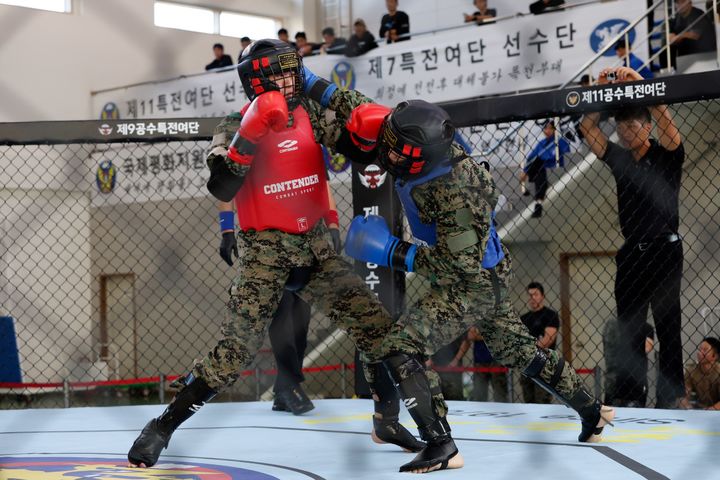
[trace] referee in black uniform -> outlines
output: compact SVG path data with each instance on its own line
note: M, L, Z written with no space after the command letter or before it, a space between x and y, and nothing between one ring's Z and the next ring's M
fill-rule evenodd
M592 152L608 165L616 181L620 229L625 240L616 257L617 271L615 290L622 351L626 354L625 373L630 379L635 375L642 376L645 340L644 329L648 307L651 307L659 344L659 373L657 389L657 408L674 408L684 393L681 332L681 314L680 293L683 264L683 247L678 231L679 225L678 200L685 154L680 134L666 105L658 105L651 107L630 107L620 110L615 117L620 145L610 141L598 126L599 113L584 115L580 128ZM597 81L600 85L609 83L607 74L613 72L618 83L643 79L635 70L625 67L602 70ZM657 126L657 140L651 137L654 120Z

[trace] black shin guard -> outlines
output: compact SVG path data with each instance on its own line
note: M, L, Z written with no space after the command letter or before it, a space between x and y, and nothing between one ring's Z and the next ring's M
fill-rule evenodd
M522 374L530 379L561 402L578 413L581 419L581 432L578 437L578 442L586 442L594 435L600 435L604 427L596 427L601 419L601 409L602 405L600 401L594 397L582 387L570 398L563 395L556 390L557 384L561 378L565 363L561 356L549 384L540 377L540 373L543 369L548 359L547 353L543 350L538 348L535 356L531 362L525 369Z
M430 468L441 469L447 468L449 460L456 455L458 451L451 436L451 431L446 419L436 411L430 386L424 372L425 368L419 360L406 354L395 354L384 359L384 363L393 380L397 385L408 411L418 426L421 438L427 442L427 446L416 456L414 460L400 467L400 472L426 469Z
M218 393L211 389L204 380L189 374L182 382L185 386L178 392L173 400L159 417L149 421L133 444L128 454L128 460L135 465L143 464L148 468L156 463L162 450L167 447L172 434L181 424L200 409L204 404L212 399Z
M425 447L425 443L418 440L403 426L399 422L400 398L397 389L388 372L381 363L368 365L367 368L373 369L373 380L370 384L374 394L375 415L373 417L373 427L376 437L383 442L390 443L412 452L418 452Z

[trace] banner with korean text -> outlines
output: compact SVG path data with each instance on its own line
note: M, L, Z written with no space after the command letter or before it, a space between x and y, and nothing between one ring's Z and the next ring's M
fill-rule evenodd
M433 34L414 36L410 41L382 46L360 57L348 58L341 55L323 55L306 58L305 65L319 75L329 79L341 87L357 89L379 102L391 104L402 100L420 97L431 102L443 102L555 86L564 82L623 29L643 13L645 3L637 0L615 0L542 15L525 15L482 26L473 25ZM247 100L235 70L205 73L168 81L144 84L95 93L92 103L94 112L106 119L118 119L208 116L221 116L240 109ZM592 67L596 73L601 68L620 63L611 47L604 57ZM644 20L630 34L631 43L644 36L648 26ZM641 59L647 59L647 45L637 45L633 51Z

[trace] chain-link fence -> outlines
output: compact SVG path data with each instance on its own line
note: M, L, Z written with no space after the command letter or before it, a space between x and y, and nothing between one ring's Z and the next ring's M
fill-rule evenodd
M3 324L0 388L2 408L156 402L173 375L183 374L218 341L227 289L235 270L220 259L216 203L207 193L205 160L211 128L199 128L195 120L174 123L181 136L143 140L149 129L167 128L170 122L88 122L77 129L99 129L100 134L77 135L63 143L54 129L60 124L34 125L35 131L46 128L53 142L5 137L0 148L2 209L0 266ZM512 300L520 314L530 311L528 285L536 281L544 287L545 305L559 312L560 322L553 342L598 394L607 394L609 352L617 342L611 339L619 332L615 286L617 253L624 241L619 223L617 188L611 169L591 152L579 129L581 115L568 116L564 106L532 120L494 122L476 113L476 122L462 121L461 133L475 158L489 163L502 196L497 207L498 232L512 253L515 278ZM661 238L641 240L651 250L676 241L665 233L679 233L684 251L680 296L682 327L678 347L684 366L695 360L699 341L720 331L719 217L718 184L720 165L715 133L720 125L718 100L675 101L669 110L680 133L685 153L679 196L679 232L662 232ZM305 390L313 397L352 396L354 348L346 334L336 331L329 320L314 312L308 338ZM268 341L254 363L219 400L270 399L275 365ZM445 381L459 383L462 398L480 398L479 365L490 375L507 375L485 359L474 361L472 348ZM655 341L644 358L629 362L647 369L647 405L655 405L660 350L670 348L658 340L666 330L650 335ZM350 170L330 174L342 227L347 228L352 212ZM517 371L492 382L493 388L510 390L509 401L527 400ZM419 276L407 278L407 308L431 286ZM597 128L616 143L618 129L612 115L602 113ZM641 272L631 288L639 291L662 267L662 261ZM657 310L638 307L654 330L658 330ZM434 362L441 370L461 347L458 340L446 359ZM633 221L641 222L646 212L638 212ZM633 378L638 381L638 368L632 366ZM523 188L519 176L528 174ZM654 307L663 298L653 297Z

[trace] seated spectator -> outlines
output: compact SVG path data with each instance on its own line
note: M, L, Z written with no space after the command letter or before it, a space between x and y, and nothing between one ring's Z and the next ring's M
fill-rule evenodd
M282 41L290 44L294 47L296 47L295 43L290 41L289 39L289 35L287 29L283 28L282 28L277 31L278 39Z
M714 337L708 337L703 339L698 348L696 364L687 369L685 376L686 396L680 402L681 408L687 408L713 410L720 410L720 364L718 360L720 356L720 340Z
M565 4L565 0L538 0L529 5L530 13L535 14L540 14L545 13L546 9L552 8L552 11L559 10L552 7L557 7L561 6Z
M565 139L561 137L556 142L556 129L553 121L547 121L543 129L544 138L540 140L527 157L526 162L520 177L522 183L529 180L535 184L535 205L532 217L537 218L542 217L542 206L549 184L546 169L559 166L564 168L564 154L569 152L570 148L568 143ZM556 146L560 156L556 159ZM526 189L524 195L529 195Z
M300 56L307 56L311 55L314 48L313 44L309 43L307 40L305 32L301 31L295 34L295 39L297 51Z
M206 71L216 69L233 65L233 62L230 56L224 53L224 47L221 43L217 43L213 45L213 51L215 58L212 62L206 65L205 69Z
M340 37L335 37L335 33L333 27L327 27L322 30L322 35L324 42L320 48L321 53L328 54L343 54L347 42L344 38Z
M411 39L409 35L410 31L408 15L404 12L397 10L398 4L398 0L386 0L386 5L388 13L383 16L381 20L381 25L379 37L385 39L388 44Z
M245 36L240 39L241 48L240 53L239 57L248 45L249 46L252 41L249 37Z
M345 55L348 57L355 57L363 54L370 50L378 47L374 37L367 29L365 22L361 19L357 19L353 24L354 32L347 44L345 50Z
M674 48L678 56L682 56L691 54L714 51L716 48L716 36L711 14L706 14L700 8L693 7L692 0L676 0L676 16L670 21L670 29L671 33L669 39L670 43ZM683 33L682 32L696 21L698 20L691 29Z
M626 48L626 42L623 40L619 40L615 46L616 55L623 60L623 66L629 67L636 71L645 79L652 79L653 75L649 68L645 66L643 61Z
M559 317L557 312L545 306L544 286L537 282L531 282L527 287L529 311L521 316L521 320L528 329L531 335L537 339L537 346L544 349L555 349L558 330L560 325ZM551 403L553 397L533 381L521 374L520 379L523 395L523 402L528 403Z
M496 17L496 9L489 9L487 6L487 0L474 0L474 4L477 9L472 15L464 14L464 19L465 23L476 22L478 25L482 25L486 23L493 23L490 21Z
M473 388L471 396L471 400L476 401L488 401L489 386L492 384L493 397L493 402L500 402L504 403L508 402L507 373L503 372L496 373L475 371L473 374ZM492 367L502 367L494 359L477 327L471 327L468 332L468 340L473 341L473 346L474 368Z

